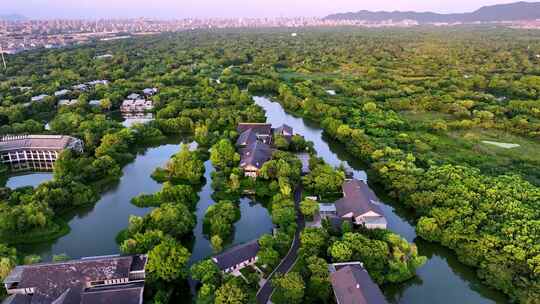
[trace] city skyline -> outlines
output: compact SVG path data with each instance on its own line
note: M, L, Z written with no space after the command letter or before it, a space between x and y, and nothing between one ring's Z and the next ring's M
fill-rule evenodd
M0 6L0 14L19 14L32 19L86 19L109 18L136 18L141 17L167 19L194 18L239 18L292 17L296 16L319 17L334 13L365 10L378 11L382 10L389 11L401 10L414 11L429 11L441 13L456 13L473 11L483 6L508 3L513 2L506 0L484 0L480 1L448 0L433 2L398 0L393 1L385 0L362 3L352 0L336 0L331 2L322 0L296 0L292 1L282 0L264 0L258 1L232 0L226 1L204 0L193 1L157 0L152 1L138 0L83 0L74 2L67 0L28 0L24 1L8 0Z

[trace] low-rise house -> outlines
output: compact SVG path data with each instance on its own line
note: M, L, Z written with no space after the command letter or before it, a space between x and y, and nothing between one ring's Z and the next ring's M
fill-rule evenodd
M43 171L48 171L53 169L54 163L62 151L66 149L70 149L79 152L83 152L83 142L79 139L70 136L56 135L7 135L0 138L0 160L5 164L10 166L12 171L34 170Z
M87 84L91 86L102 85L108 85L109 81L107 80L93 80L95 81L91 81L87 83Z
M247 146L257 140L269 145L272 143L272 136L273 132L271 124L263 123L240 123L237 127L237 131L239 135L237 142L237 146Z
M100 55L93 57L96 59L107 59L115 57L111 54L102 54L104 55Z
M388 304L380 289L372 280L369 275L360 262L349 262L347 263L338 263L329 265L330 279L336 300L336 304Z
M241 157L240 162L240 167L243 169L245 176L256 178L259 174L259 172L263 165L272 158L273 150L270 145L260 141L256 141L245 147L240 150Z
M145 270L147 259L147 255L135 255L131 256L112 256L85 258L63 262L58 262L19 266L15 267L3 282L9 296L2 304L36 303L45 304L75 303L88 304L92 303L113 304L119 303L126 304L140 304L143 300Z
M78 91L84 91L88 90L88 85L84 84L80 84L72 86L72 89Z
M28 91L32 89L32 87L24 86L12 86L11 89L13 90Z
M59 97L64 96L70 93L70 90L65 89L57 91L54 93L55 97Z
M124 112L142 112L149 111L153 109L153 102L150 100L139 99L135 100L131 100L127 99L129 100L124 100L121 106L121 111Z
M219 269L225 273L229 273L238 276L240 270L257 262L257 255L260 249L259 243L257 239L248 243L236 246L220 254L213 257L212 260L217 266Z
M78 100L76 99L69 100L67 99L63 99L58 102L58 106L72 106L77 104L78 102Z
M293 135L293 128L285 124L283 124L283 125L273 130L273 134L281 136L289 143L291 142Z
M379 207L380 201L374 193L365 182L354 179L344 181L342 186L343 192L343 197L334 203L335 209L335 213L329 207L319 206L324 208L325 212L320 214L321 218L336 217L342 220L347 220L357 225L361 225L369 229L375 229L377 228L386 229L387 225L387 221L381 208Z
M291 126L284 124L283 125L275 129L274 132L275 135L280 135L290 139L293 135L293 129Z
M136 100L141 98L140 94L134 93L133 93L127 96L128 101L129 100Z
M94 107L100 107L101 105L101 100L92 100L88 102L89 106Z
M147 96L151 96L155 95L158 91L158 89L156 88L147 88L143 90L143 94Z
M39 102L44 101L45 98L49 96L45 94L40 94L42 95L35 96L31 98L31 102Z

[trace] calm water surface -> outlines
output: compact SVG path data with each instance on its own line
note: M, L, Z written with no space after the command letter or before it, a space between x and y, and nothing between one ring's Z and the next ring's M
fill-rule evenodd
M131 204L131 199L142 193L150 194L160 190L161 185L154 181L150 176L154 169L165 164L173 154L179 152L180 146L180 140L176 140L176 143L163 145L158 147L147 149L144 153L138 154L135 160L123 168L123 174L118 184L113 188L104 193L101 198L94 206L76 211L66 217L70 219L68 223L71 229L70 233L52 242L20 247L24 252L41 255L45 260L49 260L52 255L64 253L73 258L114 254L119 252L118 246L115 240L118 233L127 227L129 215L143 216L151 210L150 208L139 208Z
M36 187L42 183L53 179L53 174L50 172L37 172L35 173L31 173L16 175L11 176L7 179L6 186L12 189L15 189L21 187L29 186Z
M248 198L241 198L240 203L241 218L235 225L234 236L231 242L224 246L229 247L250 241L258 238L265 233L271 233L272 229L272 221L269 212L261 205ZM204 216L208 207L215 203L211 197L212 192L211 183L211 174L214 170L210 160L205 162L206 171L205 176L207 182L199 193L200 197L196 212L197 220L197 224L194 230L195 240L190 263L194 263L212 255L213 251L209 240L207 236L203 234L203 224Z
M503 294L484 285L476 276L475 270L460 263L453 252L437 244L427 242L416 236L415 229L412 223L412 216L407 212L388 205L382 205L383 210L388 221L388 228L404 237L409 241L417 244L419 253L428 257L427 263L417 271L417 277L399 285L384 286L383 290L390 303L399 303L452 304L459 303L464 304L507 303L508 299ZM324 136L321 128L315 123L287 114L279 103L271 101L264 97L254 97L255 102L266 111L267 121L276 126L285 123L293 127L295 133L301 134L308 140L313 142L318 155L331 165L337 166L344 162L354 170L355 177L361 179L367 179L366 173L362 170L364 166L357 160L347 153L342 145Z
M162 186L151 178L151 174L157 167L165 165L172 155L179 152L181 143L179 139L172 143L148 149L143 153L138 154L135 160L123 168L123 174L119 182L115 187L104 193L99 201L93 206L78 210L66 215L71 231L66 235L52 242L20 246L19 249L26 254L37 254L42 256L44 261L50 260L52 255L64 253L73 258L114 254L120 253L115 239L118 233L127 227L130 215L142 216L148 213L152 208L139 208L131 204L131 198L143 193L150 194L159 191ZM231 246L249 241L257 238L262 234L271 232L272 226L271 218L267 210L246 197L240 200L241 218L235 225L235 233L231 243L226 246ZM196 211L197 225L194 231L194 244L191 262L195 262L213 254L209 241L202 231L203 219L207 208L215 202L212 200L211 175L214 169L210 161L205 161L205 171L206 183L199 192L200 198ZM28 185L34 186L44 181L52 178L52 173L34 173L25 175L11 177L8 181L8 186L13 188ZM197 144L191 143L190 148L195 149Z

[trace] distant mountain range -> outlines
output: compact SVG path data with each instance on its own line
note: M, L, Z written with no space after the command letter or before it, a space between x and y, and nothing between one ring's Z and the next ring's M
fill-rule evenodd
M509 21L524 20L529 20L540 19L540 2L518 2L514 3L489 6L485 6L471 13L465 13L443 14L431 12L395 11L391 12L381 11L374 12L365 10L354 13L354 12L333 14L323 18L329 20L359 20L376 22L388 20L398 21L407 20L415 20L419 23L447 23L460 22L464 23L479 22Z
M17 14L0 14L0 20L13 21L18 21L25 20L28 19L24 16Z

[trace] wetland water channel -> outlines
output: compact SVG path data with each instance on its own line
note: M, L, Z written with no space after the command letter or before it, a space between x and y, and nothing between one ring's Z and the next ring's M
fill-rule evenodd
M127 227L129 215L146 215L151 208L139 208L131 204L131 199L142 193L153 193L159 191L162 186L153 180L150 176L154 169L165 164L180 149L181 139L176 139L157 147L149 148L138 154L135 160L124 167L122 177L117 185L103 194L98 202L93 206L73 212L65 217L71 229L68 234L54 241L18 247L24 254L40 254L46 262L54 254L66 254L73 258L113 254L119 253L118 245L115 240L118 233ZM462 303L466 304L505 303L509 300L502 294L487 287L476 277L474 270L460 263L451 251L439 245L424 241L416 236L411 214L391 205L384 205L383 208L391 230L416 243L420 254L428 257L427 263L419 269L417 277L399 285L383 286L383 290L390 303L420 303L439 304ZM263 97L255 97L255 102L266 111L267 120L274 125L288 124L294 128L295 133L302 134L308 140L313 142L319 156L333 166L345 163L354 170L355 177L366 180L366 174L362 169L364 165L347 153L342 145L324 136L321 128L315 123L287 114L279 104ZM248 198L244 198L240 200L241 218L235 225L235 233L230 246L252 240L265 233L270 233L272 228L270 215L264 207ZM200 198L197 208L197 225L194 231L194 241L191 263L200 260L212 254L210 243L202 231L203 218L207 208L212 204L211 174L214 168L208 160L205 164L206 183L199 192ZM32 174L12 176L7 182L7 186L14 188L29 185L33 186L52 178L51 173L32 173Z
M417 237L412 222L413 217L408 212L389 205L383 205L382 207L388 222L389 229L405 238L410 242L415 242L421 255L427 256L428 260L426 264L418 269L416 277L402 284L396 285L383 286L383 290L390 303L418 303L440 304L461 303L466 304L507 303L508 299L503 294L484 285L476 276L475 270L460 263L454 253L441 245L427 242ZM333 166L337 166L344 163L353 169L355 178L367 179L363 164L347 152L342 145L326 137L318 124L286 113L280 104L265 97L254 97L255 102L265 110L268 123L272 123L275 126L287 124L293 128L295 133L301 134L308 140L314 143L314 147L320 157Z
M138 153L134 161L124 167L122 177L116 186L102 194L100 200L93 206L71 212L65 218L70 228L70 232L54 241L18 246L19 250L25 254L36 254L42 256L44 261L49 261L53 255L64 253L73 258L118 254L119 250L116 240L117 234L128 226L129 215L142 216L150 212L153 208L139 208L131 204L131 198L143 193L149 194L159 191L162 186L151 178L151 174L157 167L164 166L171 156L180 151L182 139L174 139L163 145L146 149L144 152ZM248 198L243 198L240 202L241 218L235 225L235 233L229 246L249 241L256 238L265 233L271 233L272 225L270 214L264 207ZM194 231L194 244L191 262L195 262L212 254L212 250L209 240L203 233L203 219L207 208L214 203L212 199L211 174L214 170L210 161L205 161L205 171L206 184L199 191L200 199L196 211L197 225ZM13 188L25 186L37 186L41 183L52 178L52 173L29 173L31 174L12 176L5 184ZM183 141L193 148L195 144Z

